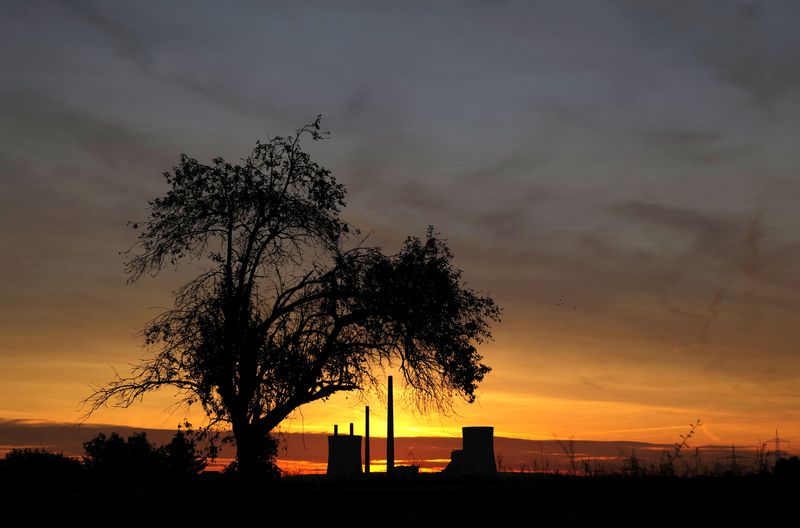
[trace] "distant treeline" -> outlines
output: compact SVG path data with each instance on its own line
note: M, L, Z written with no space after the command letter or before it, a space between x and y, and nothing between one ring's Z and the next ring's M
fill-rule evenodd
M204 471L209 463L218 453L215 442L201 438L189 427L177 431L169 442L158 447L149 441L145 432L134 433L125 438L116 433L100 433L90 440L83 443L84 456L76 457L35 448L12 448L0 462L0 490L73 489L99 489L166 488L192 485L202 482L237 481L236 464L232 464L221 474L210 474ZM702 465L696 457L682 457L678 449L662 454L660 462L648 462L640 459L634 454L617 464L577 457L572 441L562 444L569 463L566 471L533 465L514 469L505 466L502 457L498 456L498 478L524 481L539 476L555 476L610 479L615 478L650 479L690 479L698 477L740 477L760 475L764 477L800 481L800 458L793 456L768 463L765 457L759 458L757 464L744 464L736 457L716 463L712 466Z
M85 455L80 458L35 448L19 448L10 450L0 462L0 487L5 489L34 488L54 489L81 486L120 488L133 487L160 487L187 484L197 479L206 467L210 454L207 450L199 450L196 434L191 430L179 429L169 443L157 446L149 442L145 432L131 434L127 439L114 432L109 435L101 433L83 444Z

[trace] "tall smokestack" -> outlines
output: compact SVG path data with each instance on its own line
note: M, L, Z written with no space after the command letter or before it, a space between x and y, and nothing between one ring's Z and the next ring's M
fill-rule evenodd
M388 376L388 402L387 425L387 446L386 450L387 454L387 473L392 472L394 468L394 427L393 404L393 380L392 376Z
M369 419L370 416L369 411L369 406L365 406L365 451L364 455L365 461L365 473L368 474L370 473L370 442Z

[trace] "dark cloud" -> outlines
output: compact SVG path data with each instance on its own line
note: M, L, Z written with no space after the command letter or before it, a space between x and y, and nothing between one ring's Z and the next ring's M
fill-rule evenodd
M119 122L114 119L90 114L60 103L45 95L31 91L5 91L0 107L4 117L0 133L14 139L13 143L7 142L0 146L0 154L28 167L27 174L11 173L9 177L30 182L30 178L74 186L81 180L94 183L96 192L105 193L105 198L125 196L129 191L142 195L142 186L151 192L155 187L151 182L161 179L159 169L177 158L168 146L172 141L156 131L147 130L134 124ZM95 193L86 193L85 198L90 201L98 197Z
M646 7L636 2L627 2L630 14L635 16L651 34L654 39L659 39L666 45L683 45L724 81L745 93L757 107L763 110L773 110L784 100L797 100L800 86L800 72L796 66L800 57L800 37L793 29L800 20L800 8L792 0L741 0L728 2L724 5L709 1L691 2L665 0L649 2Z
M759 148L757 144L740 144L730 143L724 134L716 132L695 131L689 130L662 130L654 129L644 133L642 137L669 158L676 160L682 159L686 161L705 164L747 158L757 153Z
M155 80L170 83L205 97L218 104L244 115L261 115L267 117L280 115L278 108L265 94L250 98L240 85L230 82L224 65L202 59L196 69L180 60L174 64L163 61L173 48L172 44L179 35L192 38L200 38L198 34L181 22L182 15L198 7L190 4L183 5L163 6L165 16L153 17L139 11L129 4L125 7L116 6L112 9L106 3L76 0L62 3L99 33L103 41L107 42L119 56L125 59L143 74ZM201 9L197 14L201 16L210 16Z
M643 224L655 236L659 236L653 229L666 228L674 235L686 237L689 241L689 248L681 251L681 256L691 259L711 257L732 265L746 277L757 280L774 280L777 278L764 271L770 266L783 260L780 256L794 244L776 248L767 255L761 247L764 234L761 226L766 210L762 208L750 215L748 219L742 219L740 215L733 216L710 212L702 212L686 208L660 205L646 202L631 201L614 206L613 210L635 221ZM680 248L680 242L676 241L675 247Z

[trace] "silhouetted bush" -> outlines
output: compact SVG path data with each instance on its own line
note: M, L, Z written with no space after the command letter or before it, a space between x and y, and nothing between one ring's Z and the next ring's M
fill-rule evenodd
M197 444L197 440L194 433L191 429L183 430L179 429L169 444L162 446L159 451L165 462L167 472L173 479L182 480L193 478L201 473L205 468L207 464L207 457L198 450Z
M785 478L800 479L800 458L797 456L793 456L789 458L781 458L777 460L773 472L778 477Z
M60 453L53 453L40 449L23 448L10 450L0 462L0 485L5 488L34 487L39 488L62 487L82 481L84 469L80 461Z
M84 444L85 455L82 461L59 453L53 453L40 449L12 449L0 461L0 489L6 490L25 489L72 489L76 487L93 488L162 487L187 484L197 477L206 467L206 456L198 449L196 435L189 427L183 431L180 427L170 442L159 448L149 442L145 433L136 433L125 439L116 433L98 435Z
M157 447L148 441L145 433L135 433L128 437L127 441L116 433L107 436L102 433L84 444L85 455L84 464L92 477L109 485L117 487L138 486L142 485L157 486L186 482L201 473L206 465L206 458L199 453L193 432L189 430L185 432L179 429L169 444Z
M138 484L154 477L160 480L161 475L164 471L163 463L155 447L147 441L146 433L135 433L128 437L127 441L116 433L107 436L103 433L83 444L85 452L84 463L93 477L99 477L108 485Z

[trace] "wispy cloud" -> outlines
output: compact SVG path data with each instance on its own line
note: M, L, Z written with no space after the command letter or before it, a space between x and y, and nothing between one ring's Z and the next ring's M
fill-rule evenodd
M0 306L0 352L27 373L28 398L50 388L57 374L43 367L76 352L105 369L107 354L134 361L140 350L135 332L152 314L147 307L165 305L182 272L125 290L118 252L132 242L124 222L146 215L146 200L163 192L162 171L169 170L181 151L204 161L220 154L235 162L264 134L283 135L322 112L331 140L305 146L349 188L347 216L393 252L402 239L432 224L449 240L469 285L492 294L506 310L488 363L532 378L546 365L548 375L536 377L537 396L661 404L677 394L670 377L686 380L681 402L698 401L751 416L766 391L771 412L782 413L795 401L785 395L800 373L796 356L800 247L796 138L800 132L798 3L790 0L713 2L603 0L594 2L409 2L388 7L364 1L292 4L181 2L153 5L72 0L68 2L33 1L6 6L0 22L0 111L0 233L4 246L0 283L6 302ZM77 402L95 370L82 367L59 398ZM518 394L532 394L531 386L512 382ZM7 386L10 369L0 370L0 386ZM7 410L22 416L22 403Z

